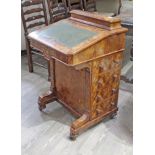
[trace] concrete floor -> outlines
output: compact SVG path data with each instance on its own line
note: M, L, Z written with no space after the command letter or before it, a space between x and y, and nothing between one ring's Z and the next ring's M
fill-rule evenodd
M114 119L107 119L103 121L94 127L88 130L79 136L76 141L70 141L69 136L70 124L75 118L63 107L59 103L55 102L48 105L44 112L41 112L38 110L37 101L39 94L40 94L48 90L50 84L47 80L47 70L43 68L36 66L34 67L35 73L28 73L27 61L26 56L22 56L22 67L21 65L22 79L21 83L22 85L22 94L21 99L22 103L21 108L21 113L22 117L21 119L22 139L22 143L21 147L22 155L95 155L132 155L132 116L133 112L132 97L132 85L121 82L120 89L118 105L119 107L119 111L117 117Z

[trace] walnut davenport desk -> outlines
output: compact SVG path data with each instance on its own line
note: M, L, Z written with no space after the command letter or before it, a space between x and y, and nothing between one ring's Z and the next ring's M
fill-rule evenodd
M29 36L31 46L42 51L45 58L50 60L51 80L51 84L50 91L40 96L38 102L40 110L44 109L47 104L55 100L62 104L71 112L78 117L71 125L70 130L70 138L75 139L79 133L100 122L104 118L108 116L110 117L114 117L118 110L117 106L119 87L121 66L125 44L125 34L128 29L121 27L120 19L105 16L77 10L73 10L70 17L30 33Z

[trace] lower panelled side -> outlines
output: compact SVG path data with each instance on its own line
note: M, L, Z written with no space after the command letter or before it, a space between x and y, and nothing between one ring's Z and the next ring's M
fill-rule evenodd
M56 86L57 98L63 103L68 106L70 111L71 110L74 114L74 110L75 111L81 115L89 111L88 108L89 96L89 77L88 79L89 74L84 71L86 70L75 70L74 67L69 67L57 61L56 60L55 67L55 72L56 80L55 82ZM86 81L87 79L87 83Z

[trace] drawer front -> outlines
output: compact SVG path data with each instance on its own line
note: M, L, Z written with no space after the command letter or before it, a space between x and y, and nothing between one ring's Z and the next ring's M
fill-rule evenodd
M97 103L96 110L96 116L100 115L113 110L113 109L117 107L117 103L118 95L116 95L118 94L114 95L109 98L105 99L100 99L102 100L98 99L97 101L98 105Z
M95 62L93 67L94 71L92 74L92 84L93 82L92 89L92 93L93 99L92 97L93 115L94 113L93 117L97 117L99 114L103 114L109 111L110 111L117 106L117 102L119 89L120 77L121 69L122 57L123 53L121 52L122 53L118 53L111 55L110 55L104 58L98 62L97 63Z

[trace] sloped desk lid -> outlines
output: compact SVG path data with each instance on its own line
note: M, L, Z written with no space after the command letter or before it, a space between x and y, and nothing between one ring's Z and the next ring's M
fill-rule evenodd
M71 11L71 17L60 21L30 33L28 37L33 45L37 43L36 49L37 47L38 49L39 45L46 46L49 50L50 48L52 53L54 50L55 52L59 52L59 57L61 54L66 55L73 55L94 44L100 40L110 35L112 35L112 33L117 33L119 28L120 30L118 31L124 31L121 27L120 20L116 18L110 18L101 15L97 15L95 14L82 11L74 10L75 11ZM52 54L55 55L57 54Z
M72 49L73 48L76 46L80 45L79 44L84 42L87 41L87 40L97 36L100 33L90 30L80 27L76 26L75 24L70 22L66 20L62 20L62 21L57 22L46 27L37 31L32 32L29 36L31 38L32 38L49 45L50 47L54 48L56 47L52 46L53 44L53 43L58 45L60 46L64 46L64 48Z

